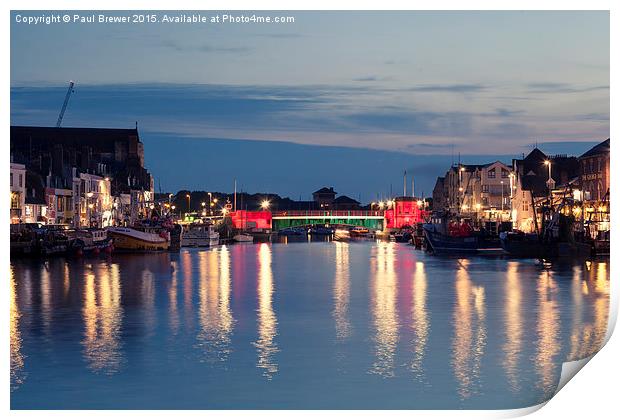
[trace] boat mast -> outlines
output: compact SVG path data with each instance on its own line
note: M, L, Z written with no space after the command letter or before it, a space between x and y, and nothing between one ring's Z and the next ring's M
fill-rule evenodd
M233 203L234 201L233 207L233 211L236 212L237 196L237 191L236 193L237 187L237 182L235 178L234 183L234 198Z

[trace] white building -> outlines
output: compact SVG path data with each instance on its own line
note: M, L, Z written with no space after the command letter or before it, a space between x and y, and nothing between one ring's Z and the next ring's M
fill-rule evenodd
M26 190L25 186L26 170L25 165L11 162L10 167L10 223L18 223L22 221L25 204Z

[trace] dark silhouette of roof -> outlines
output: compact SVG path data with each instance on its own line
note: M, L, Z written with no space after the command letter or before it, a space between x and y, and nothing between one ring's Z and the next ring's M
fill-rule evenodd
M360 203L356 200L349 197L345 195L341 195L333 201L336 204L352 204L359 205Z
M313 194L338 194L334 191L333 187L327 188L328 187L324 187L314 192Z
M608 139L591 148L579 157L580 159L583 158L593 156L601 155L610 153L610 140L608 137Z
M21 126L10 126L10 136L12 141L18 141L29 138L53 142L53 141L61 139L66 142L73 142L77 145L91 144L103 141L108 141L113 138L125 138L128 136L134 136L138 137L138 130L135 128L129 129L107 128L84 128L62 127Z

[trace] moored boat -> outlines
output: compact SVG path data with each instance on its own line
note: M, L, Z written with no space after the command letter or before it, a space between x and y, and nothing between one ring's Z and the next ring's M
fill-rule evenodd
M536 234L526 234L522 232L506 232L499 235L502 247L508 255L520 258L543 258L547 259L554 258L564 258L587 257L591 255L592 251L592 245L584 242L565 240L546 240L542 239Z
M236 242L253 242L254 240L253 236L250 235L245 233L241 233L234 236L233 235L233 240Z
M170 243L169 233L160 227L152 227L143 226L139 227L110 227L107 231L109 235L113 240L115 250L128 251L164 251L169 249Z
M112 239L107 236L107 231L103 229L90 228L88 229L74 229L67 232L69 239L68 251L76 254L89 253L97 254L101 251L110 252L112 251Z
M209 224L193 224L184 226L182 236L182 247L207 247L217 245L220 237L219 233L215 231L213 225Z
M278 234L284 236L306 236L308 233L307 229L302 227L288 227L290 228L285 228L278 231Z
M471 230L456 235L442 232L435 224L425 224L423 227L425 237L429 247L435 254L450 254L454 255L467 254L504 254L499 238L488 236L482 232L478 232Z

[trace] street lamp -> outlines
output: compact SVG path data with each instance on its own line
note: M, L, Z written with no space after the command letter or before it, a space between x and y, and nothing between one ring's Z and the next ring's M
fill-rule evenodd
M551 161L545 159L544 164L548 166L548 179L547 183L549 192L549 198L551 202L552 188L552 180L551 175L552 171L551 166Z
M186 194L186 198L188 199L188 210L186 214L187 217L188 214L191 210L191 198L190 194Z
M504 181L500 181L501 185L501 204L502 208L501 219L503 222L504 212Z
M270 202L266 199L261 202L260 206L262 210L267 210L269 208L270 204Z

